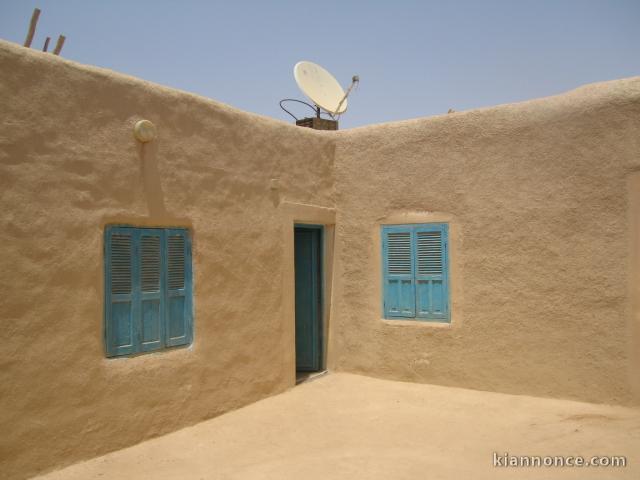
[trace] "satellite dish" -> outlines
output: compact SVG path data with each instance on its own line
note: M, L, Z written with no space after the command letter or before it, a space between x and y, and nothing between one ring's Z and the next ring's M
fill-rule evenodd
M307 61L300 61L294 67L294 75L296 82L301 90L306 95L318 106L333 115L344 113L347 109L347 101L345 93L336 79L326 70L322 67L314 63Z

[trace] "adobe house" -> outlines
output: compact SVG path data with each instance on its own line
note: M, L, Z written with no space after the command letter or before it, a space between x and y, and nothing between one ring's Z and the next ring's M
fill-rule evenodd
M640 403L638 351L640 344L640 77L590 85L559 96L491 108L334 132L321 132L250 114L205 98L0 42L0 147L2 332L1 361L2 472L10 478L24 478L124 447L196 423L295 386L297 371L343 371L390 379L619 405ZM157 126L157 137L144 144L134 138L133 126L143 118Z

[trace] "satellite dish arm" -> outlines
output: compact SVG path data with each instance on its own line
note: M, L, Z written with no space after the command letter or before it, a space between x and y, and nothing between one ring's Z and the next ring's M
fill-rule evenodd
M352 78L352 82L345 94L338 104L338 105L335 111L336 114L339 115L340 108L356 84L359 83L359 76L355 74Z

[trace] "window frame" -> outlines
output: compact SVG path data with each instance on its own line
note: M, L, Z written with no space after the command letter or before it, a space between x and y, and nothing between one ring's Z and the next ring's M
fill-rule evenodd
M194 321L193 304L193 275L191 230L186 227L156 227L116 224L104 226L103 277L104 284L103 335L104 354L108 359L138 356L149 353L156 353L179 348L189 347L193 342L193 325ZM112 262L111 247L113 234L124 233L131 235L131 290L129 295L131 303L131 345L124 348L115 344L114 322L111 316L115 297L126 298L126 294L112 294ZM142 258L141 248L143 236L156 236L160 238L160 276L157 294L159 305L158 316L159 334L158 346L150 346L143 341L143 320L142 301L155 297L154 292L143 292L141 284L142 280L140 271ZM169 236L181 236L184 240L184 288L170 290L168 278ZM184 326L184 336L171 338L169 334L170 330L170 297L184 296L184 305L182 309Z
M406 321L444 324L451 325L451 295L450 280L451 270L449 236L450 222L425 222L423 223L380 224L380 236L381 276L382 287L381 292L381 299L382 319L392 321ZM398 233L410 231L411 271L411 282L413 310L411 315L401 313L394 315L389 313L387 306L389 282L388 261L388 233ZM417 252L418 238L418 233L441 231L442 290L443 302L443 311L439 313L420 314L418 302L419 295L418 282L438 280L437 278L428 278L424 275L420 275L418 271L418 256Z

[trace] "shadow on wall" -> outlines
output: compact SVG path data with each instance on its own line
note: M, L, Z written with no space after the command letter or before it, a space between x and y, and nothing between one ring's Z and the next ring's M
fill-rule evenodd
M142 171L144 195L147 204L149 217L154 218L163 218L167 217L167 213L164 198L164 193L162 189L160 175L157 162L157 140L151 142L143 143L136 141L136 147Z

